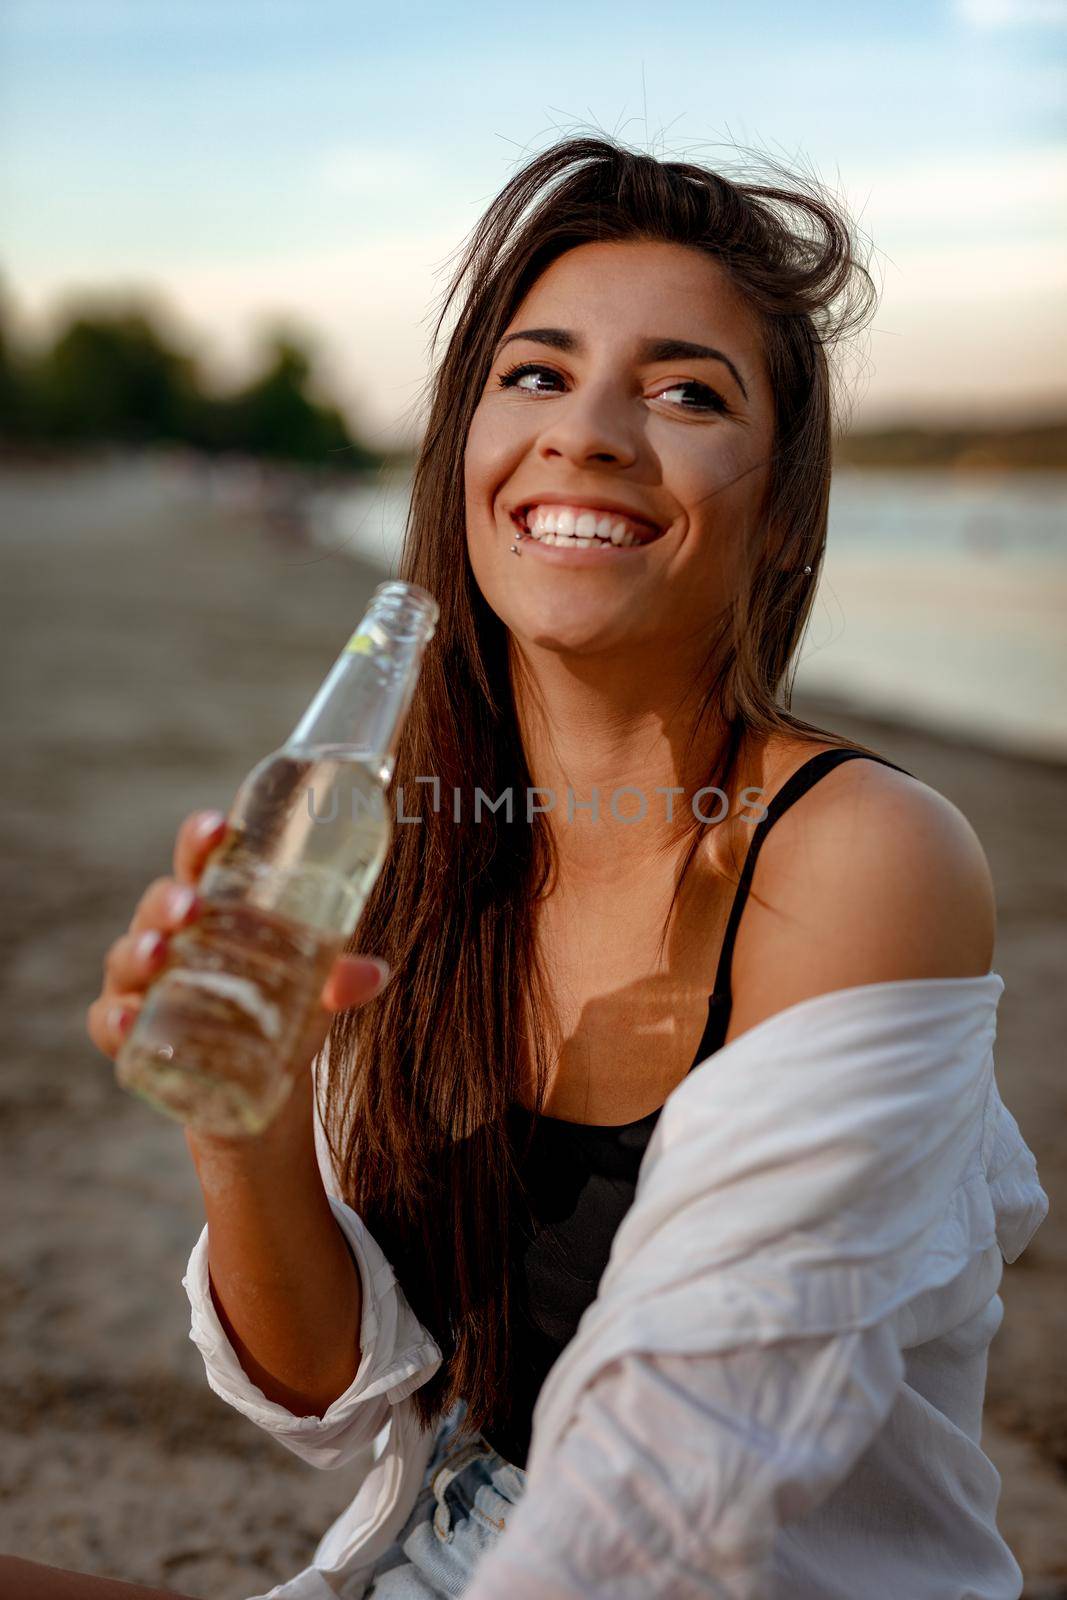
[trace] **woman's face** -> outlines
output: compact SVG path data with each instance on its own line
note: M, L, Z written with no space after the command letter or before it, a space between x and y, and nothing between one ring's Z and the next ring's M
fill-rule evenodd
M708 626L733 595L736 557L743 539L755 536L773 438L773 405L756 321L716 263L695 249L660 242L582 244L556 260L532 287L502 337L470 426L464 459L468 550L476 581L488 603L521 643L582 656L707 640ZM538 506L526 523L536 533L556 525L555 538L608 536L606 543L560 545L520 534L516 518Z

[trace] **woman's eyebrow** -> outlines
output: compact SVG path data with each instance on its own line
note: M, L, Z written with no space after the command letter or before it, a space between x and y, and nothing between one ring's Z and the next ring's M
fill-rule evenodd
M712 359L722 362L729 370L747 401L748 395L746 386L734 362L722 350L680 339L660 337L646 339L639 348L639 358L646 362L654 362L691 359ZM567 353L584 354L584 341L567 330L555 328L535 328L512 332L501 339L496 350L497 355L509 343L516 340L525 340L543 344Z

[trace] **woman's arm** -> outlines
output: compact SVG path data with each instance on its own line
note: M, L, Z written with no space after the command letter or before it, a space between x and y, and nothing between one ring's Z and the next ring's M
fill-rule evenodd
M817 1506L843 1478L887 1418L896 1396L904 1365L888 1325L836 1337L785 1342L770 1349L744 1349L705 1357L630 1355L610 1364L584 1393L576 1419L553 1458L551 1482L527 1493L510 1516L506 1535L476 1573L467 1600L732 1600L764 1600L771 1595L772 1550L778 1529ZM857 1571L855 1594L864 1593L868 1573Z
M982 976L991 969L996 933L995 893L986 855L970 823L951 802L916 779L877 763L853 760L828 773L778 820L763 842L736 940L731 973L733 1000L726 1043L789 1006L817 995L857 985L907 979Z
M264 1395L296 1416L322 1416L331 1403L350 1386L360 1365L361 1285L355 1262L331 1211L316 1157L313 1124L313 1081L311 1072L302 1073L274 1122L255 1141L215 1140L185 1131L206 1206L211 1297L220 1322L243 1370Z
M381 962L343 954L333 965L297 1058L306 1061L277 1117L255 1138L221 1138L185 1130L203 1194L208 1223L193 1254L187 1279L194 1312L193 1336L205 1354L211 1381L224 1393L228 1367L241 1375L236 1386L293 1418L321 1418L352 1386L365 1366L363 1345L380 1327L375 1298L388 1291L387 1269L368 1287L360 1224L328 1197L328 1160L322 1160L314 1101L313 1065L335 1013L375 998L385 977ZM227 823L222 813L197 812L182 821L174 846L174 877L156 879L141 897L127 930L107 949L101 993L88 1008L87 1025L95 1044L112 1060L167 959L170 938L201 915L197 891L207 861L223 839Z
M191 1338L203 1356L208 1384L223 1400L315 1468L332 1469L352 1463L368 1449L389 1418L389 1410L426 1381L440 1367L441 1350L411 1310L388 1261L359 1216L339 1196L315 1110L311 1073L305 1095L314 1120L310 1162L302 1163L301 1182L307 1186L313 1233L287 1232L290 1243L280 1254L274 1225L292 1231L295 1217L285 1206L285 1194L257 1176L236 1205L232 1205L234 1175L224 1170L213 1175L199 1154L209 1219L192 1251L183 1283L191 1303ZM307 1406L306 1342L330 1338L330 1262L317 1255L320 1232L320 1196L329 1218L323 1236L331 1253L335 1239L346 1254L342 1291L351 1272L358 1286L358 1320L349 1346L356 1353L333 1378L318 1404ZM245 1298L236 1300L244 1336L226 1306L234 1276L224 1277L226 1252L236 1250L236 1281ZM241 1261L265 1262L269 1292L259 1297ZM217 1178L221 1185L217 1200L225 1215L211 1223L212 1203L208 1192ZM279 1367L296 1376L292 1406L278 1376ZM216 1238L222 1238L221 1294L215 1287ZM289 1280L272 1274L274 1259L288 1263ZM340 1336L349 1340L348 1310L341 1304ZM271 1325L271 1303L277 1305L278 1326ZM256 1376L268 1350L269 1369ZM258 1340L254 1356L247 1343Z
M176 1591L159 1589L67 1569L62 1569L17 1557L0 1555L0 1595L6 1600L190 1600Z

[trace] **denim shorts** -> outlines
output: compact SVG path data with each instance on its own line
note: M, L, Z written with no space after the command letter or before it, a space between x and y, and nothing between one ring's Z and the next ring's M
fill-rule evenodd
M481 1557L496 1543L505 1527L509 1513L525 1491L526 1471L504 1460L482 1435L464 1431L467 1401L461 1398L439 1421L434 1447L414 1509L392 1545L377 1561L365 1600L455 1600L463 1594Z

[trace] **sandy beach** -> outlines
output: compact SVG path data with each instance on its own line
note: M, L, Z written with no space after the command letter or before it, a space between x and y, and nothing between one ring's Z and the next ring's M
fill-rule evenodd
M9 729L3 858L2 970L7 1041L0 1091L5 1228L0 1245L3 1310L0 1423L0 1550L216 1600L242 1600L298 1571L355 1488L345 1473L315 1474L213 1396L188 1333L188 1306L180 1280L202 1221L200 1197L180 1129L120 1090L84 1032L84 1010L98 990L103 956L150 879L168 871L176 824L194 807L227 805L247 768L282 741L361 613L379 574L343 554L309 546L289 520L265 518L235 490L221 496L196 467L116 464L113 470L32 469L0 476L6 559L0 600ZM1005 980L996 1053L999 1088L1035 1154L1053 1211L1001 1287L1007 1313L991 1354L984 1444L1003 1477L1000 1525L1025 1572L1029 1600L1067 1598L1067 1390L1062 1377L1062 1308L1067 1302L1067 1159L1064 1148L1067 933L1067 765L1016 756L864 715L843 700L797 698L800 714L870 744L948 797L973 823L995 874L1000 919L995 967Z

